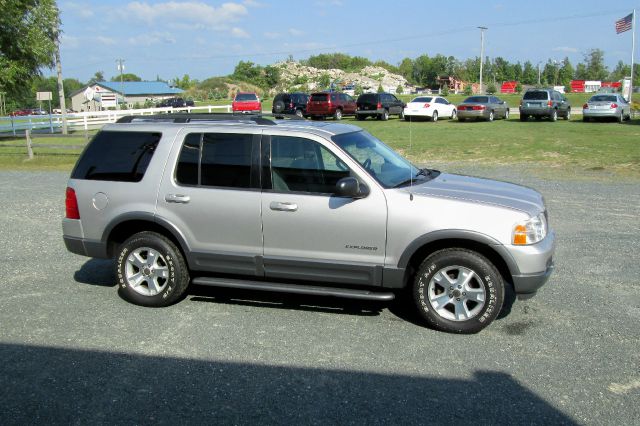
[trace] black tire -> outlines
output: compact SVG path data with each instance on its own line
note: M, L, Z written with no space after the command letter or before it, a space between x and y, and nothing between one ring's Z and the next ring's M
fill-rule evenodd
M463 122L467 120L464 118L460 118L459 115L457 119L459 122Z
M493 110L489 112L489 117L488 115L487 121L492 122L494 121L494 112Z
M564 117L564 120L570 120L571 116L571 110L572 109L568 108L566 113Z
M273 112L276 113L281 113L284 111L285 107L285 106L284 102L279 100L280 101L276 101L273 105Z
M398 116L399 120L403 120L405 118L404 115L404 109L401 109L401 110Z
M436 111L434 111L432 116L431 119L432 122L437 122L438 118L438 112Z
M510 112L508 108L505 111L503 118L504 120L508 120L509 118Z
M457 110L455 109L453 109L451 114L450 119L452 120L456 119L457 115Z
M428 256L421 264L414 278L413 287L413 299L419 314L429 325L438 330L447 332L465 334L477 333L490 324L499 315L504 299L505 291L502 277L494 265L483 256L476 252L460 248L452 248L438 251ZM474 277L466 284L458 285L450 280L458 278L461 270L474 271ZM469 317L457 320L450 318L456 316L455 309L456 300L465 307L464 315ZM483 292L484 298L483 304L472 300L471 289L478 293ZM443 300L443 304L435 308L430 298L439 298ZM444 279L444 272L448 273L449 279ZM468 297L465 292L471 293Z
M617 119L618 123L622 124L624 121L624 114L621 112L620 116Z
M558 114L556 109L553 109L549 117L549 121L554 122L556 122L558 117Z
M525 114L520 114L520 121L524 121L523 122L528 120L528 116Z
M387 121L389 117L389 111L386 109L384 109L382 113L379 117L380 117L380 120L385 121Z
M304 115L302 110L300 109L296 109L295 112L295 114L297 117L304 118Z
M190 279L189 272L181 252L171 240L155 232L143 231L132 236L119 247L116 258L116 274L120 293L123 298L135 304L152 307L161 307L173 304L183 296L189 284ZM155 295L150 282L159 268L166 269L166 278L157 277L159 288ZM148 249L154 251L159 255L152 265L145 264L150 258ZM138 285L133 285L132 274L140 274L141 279ZM142 259L144 268L140 268L135 265L135 258ZM138 257L134 256L137 251Z
M338 107L335 111L333 116L334 120L338 121L342 119L342 110L339 108Z
M356 119L359 121L362 121L366 119L366 116L362 115L356 115Z
M412 120L411 116L406 116L405 114L404 119L406 121L412 121Z
M589 122L590 120L590 118L588 117L584 117L583 115L583 122Z

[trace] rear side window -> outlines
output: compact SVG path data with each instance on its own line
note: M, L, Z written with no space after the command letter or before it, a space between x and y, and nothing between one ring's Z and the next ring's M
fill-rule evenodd
M548 100L548 92L544 91L530 91L525 93L523 99L528 100Z
M207 133L203 134L188 134L185 140L180 155L176 172L176 179L179 184L190 185L236 188L252 188L252 172L251 163L253 142L252 144L253 135L247 134Z
M139 182L143 177L155 150L161 138L161 133L150 132L116 131L101 131L95 136L81 156L72 173L71 178L76 179L133 182Z
M324 93L319 93L317 94L312 94L311 97L311 101L327 101L328 94Z

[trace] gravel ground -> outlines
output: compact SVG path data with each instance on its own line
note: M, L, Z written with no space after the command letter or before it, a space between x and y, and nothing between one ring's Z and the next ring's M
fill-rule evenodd
M62 242L60 220L63 214L66 173L0 172L0 198L3 202L0 237L5 247L0 256L0 424L204 423L373 424L637 424L640 418L640 301L638 276L640 181L565 177L558 179L526 169L454 166L457 171L530 185L545 194L552 223L558 234L557 269L549 283L532 300L516 302L504 316L478 335L462 336L440 333L418 325L401 303L381 304L192 287L187 299L169 308L155 309L133 306L117 296L110 261L90 259L67 253Z

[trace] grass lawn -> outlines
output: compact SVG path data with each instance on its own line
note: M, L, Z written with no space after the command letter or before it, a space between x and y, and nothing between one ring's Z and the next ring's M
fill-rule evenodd
M516 116L508 120L499 120L492 122L464 122L441 120L437 122L407 122L399 120L395 117L386 122L374 120L357 121L353 118L344 118L342 123L360 126L387 143L417 164L434 165L457 163L463 164L508 165L539 169L555 175L623 176L640 179L640 119L625 124L609 123L583 123L579 117L566 121L561 119L554 123L534 120L523 123ZM0 139L0 169L70 170L82 148L64 149L63 146L81 146L85 144L84 135L73 135L65 137L39 137L33 138L35 159L27 160L25 139Z

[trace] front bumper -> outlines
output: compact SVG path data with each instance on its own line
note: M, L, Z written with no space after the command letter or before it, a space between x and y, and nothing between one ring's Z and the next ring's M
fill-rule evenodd
M503 258L507 261L512 276L515 292L519 298L527 298L533 296L539 288L543 286L548 280L555 268L553 256L555 252L556 244L555 232L551 230L543 240L535 244L523 246L507 245L509 246L501 246L499 250L504 250Z

